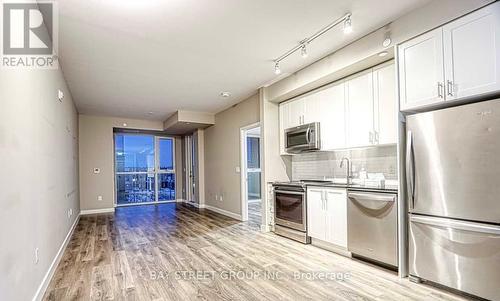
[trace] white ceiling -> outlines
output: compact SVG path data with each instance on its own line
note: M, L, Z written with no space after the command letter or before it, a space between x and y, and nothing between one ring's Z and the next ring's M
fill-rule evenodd
M312 43L308 49L309 57L303 60L298 53L282 62L283 76L301 69L327 54L384 25L413 9L424 4L427 0L233 0L59 0L59 52L64 73L80 113L163 120L178 109L211 112L218 112L255 93L257 88L277 78L274 73L272 60L324 26L348 12L353 12L353 33L345 37L339 26ZM223 91L231 91L231 97L223 98L219 95Z

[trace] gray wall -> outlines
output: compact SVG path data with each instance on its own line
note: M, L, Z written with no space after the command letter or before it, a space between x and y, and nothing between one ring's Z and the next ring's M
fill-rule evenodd
M65 238L79 213L78 170L78 130L77 113L61 70L10 70L0 69L0 169L0 236L1 240L0 253L0 300L31 300L34 296ZM66 94L63 102L58 101L58 88ZM34 249L39 247L39 263L35 264ZM73 215L69 218L68 209L73 209Z
M235 168L240 166L240 128L260 121L259 99L258 94L252 96L235 106L217 114L214 126L205 129L205 154L204 158L205 164L205 204L240 215L242 210L241 205L241 185L240 173L235 172ZM215 201L215 195L223 195L223 200Z
M163 123L159 121L142 120L111 117L80 115L79 119L80 143L79 141L80 155L80 201L82 210L91 210L113 208L115 196L114 179L114 154L113 127L123 127L123 123L127 123L127 128L133 129L152 130L163 130ZM181 139L176 138L176 180L177 192L182 191L182 161ZM100 168L100 174L93 174L93 168ZM103 197L102 201L96 200L99 195Z
M352 165L354 178L358 177L359 171L363 168L370 173L383 173L386 179L391 180L397 180L397 145L391 145L389 146L382 146L327 152L314 152L292 156L292 180L299 180L308 179L321 180L324 178L346 178L346 167L340 168L340 163L343 157L349 158Z

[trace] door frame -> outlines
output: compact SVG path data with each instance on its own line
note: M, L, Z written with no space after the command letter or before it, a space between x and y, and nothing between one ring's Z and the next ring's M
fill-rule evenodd
M185 136L185 177L186 185L185 183L186 191L185 200L189 203L196 203L195 196L194 188L196 184L195 183L195 172L193 164L194 164L193 156L195 155L193 136L192 134Z
M260 121L252 124L240 128L240 189L241 217L241 221L248 221L248 193L247 170L247 132L250 130L261 127ZM262 154L260 154L260 165L262 169ZM260 141L262 141L262 131L261 133ZM262 171L260 174L262 184ZM263 151L259 147L259 152ZM262 194L261 196L261 203L262 201Z

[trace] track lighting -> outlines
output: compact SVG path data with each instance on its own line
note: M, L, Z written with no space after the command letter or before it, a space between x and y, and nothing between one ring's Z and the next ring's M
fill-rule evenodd
M344 34L348 34L352 32L352 23L351 18L350 16L346 18L344 22L343 30Z
M301 48L301 54L302 58L306 58L308 57L307 48L306 44L303 44Z
M275 62L275 66L274 68L275 70L275 74L279 75L281 72L280 65L279 67L279 62Z
M275 62L274 69L276 75L281 73L280 65L279 67L280 62L292 54L300 50L301 55L304 59L308 56L307 47L313 41L327 32L331 29L340 24L343 23L343 30L345 34L352 32L352 28L351 13L347 13L342 17L334 21L325 27L321 29L308 38L302 40L294 47L275 59L274 60L274 64Z

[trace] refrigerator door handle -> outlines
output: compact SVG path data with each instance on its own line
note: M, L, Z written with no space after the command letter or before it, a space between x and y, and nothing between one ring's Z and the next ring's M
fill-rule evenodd
M411 205L411 209L415 208L414 207L415 180L414 163L413 152L412 147L413 149L413 135L411 131L407 131L406 152L406 178L408 198Z
M491 234L500 236L500 227L492 225L484 224L479 224L474 222L470 222L432 217L410 215L410 222L449 228L466 231L480 233Z

